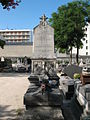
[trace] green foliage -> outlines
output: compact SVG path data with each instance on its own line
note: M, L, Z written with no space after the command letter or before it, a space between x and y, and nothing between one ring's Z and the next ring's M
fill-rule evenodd
M5 41L1 40L0 41L0 46L3 50L5 43Z
M87 21L89 20L90 8L90 4L88 0L86 1L84 0L80 1L82 0L78 0L67 4L68 5L63 5L59 7L58 8L57 12L52 13L52 19L51 17L49 21L51 25L55 30L55 47L57 47L58 48L60 52L71 51L73 46L77 48L77 58L78 56L78 49L82 47L83 45L81 39L83 39L85 35L85 25L87 25ZM78 60L77 61L78 63Z
M73 77L75 79L80 79L80 74L79 73L75 73Z

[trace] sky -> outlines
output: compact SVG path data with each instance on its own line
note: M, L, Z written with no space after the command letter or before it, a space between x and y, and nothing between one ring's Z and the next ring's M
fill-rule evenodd
M72 0L21 0L21 4L20 2L19 6L16 7L16 9L12 9L9 11L5 10L0 4L0 29L28 29L33 30L34 27L38 25L40 20L39 18L44 14L49 18L51 18L51 14L54 12L57 12L57 8L62 5L67 4L69 2L74 1Z

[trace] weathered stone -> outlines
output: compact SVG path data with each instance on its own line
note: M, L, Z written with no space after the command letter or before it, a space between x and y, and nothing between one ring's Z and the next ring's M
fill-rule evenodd
M28 79L31 85L32 82L34 85L40 86L39 77L38 75L31 74L28 78Z
M33 93L26 93L24 96L24 104L27 106L48 106L48 98L46 93L43 94L43 96L41 91L37 93L35 92L36 93L31 92Z
M48 23L44 17L46 17L44 14L41 19L40 24L35 27L33 31L34 38L33 43L33 54L31 60L32 58L32 72L37 73L38 71L39 75L41 70L40 68L41 68L46 69L48 66L48 62L50 65L53 61L53 63L55 68L55 63L54 63L56 60L56 58L54 52L54 30ZM35 69L39 68L38 70Z
M54 51L54 29L50 26L46 20L47 19L43 20L43 18L42 18L39 25L34 28L34 33L33 31L34 35L34 44L33 45L34 49L34 53L32 58L55 58Z
M76 73L82 73L82 67L80 67L76 65L70 65L66 67L65 67L63 71L65 73L70 77L73 78L73 75Z
M48 101L50 106L61 106L62 104L63 98L61 93L59 89L57 88L54 89L54 87L51 92L48 93Z
M30 112L32 120L63 120L63 116L62 115L60 105L61 107L62 101L62 96L57 85L59 81L59 78L56 74L55 69L55 62L56 58L54 54L54 29L50 26L49 25L46 20L46 16L44 15L41 20L39 25L34 28L34 41L33 48L34 52L32 58L32 73L29 78L28 78L31 84L30 85L27 91L24 96L24 105L25 105L27 110L29 110L30 107ZM32 107L34 111L31 111L31 109ZM40 86L36 85L39 84L40 84ZM58 107L59 107L59 109L55 108ZM36 108L40 107L39 108L39 109ZM43 87L44 85L44 89ZM45 110L44 108L45 106ZM50 108L51 106L51 110Z
M52 91L45 91L42 96L42 93L41 88L34 86L31 88L29 86L29 88L24 96L24 104L30 106L61 106L63 98L62 100L62 96L59 89L58 88L56 89L57 88L50 90Z
M66 99L71 99L71 97L73 97L73 94L74 94L74 79L71 79L69 76L66 76L66 75L65 76L60 76L60 86L62 91L62 90ZM64 74L63 74L64 75Z

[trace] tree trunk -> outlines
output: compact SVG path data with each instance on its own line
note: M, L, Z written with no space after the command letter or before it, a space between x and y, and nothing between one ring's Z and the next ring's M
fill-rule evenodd
M76 60L77 66L79 63L79 49L77 45L77 49Z
M71 46L70 55L70 64L72 64L72 48Z

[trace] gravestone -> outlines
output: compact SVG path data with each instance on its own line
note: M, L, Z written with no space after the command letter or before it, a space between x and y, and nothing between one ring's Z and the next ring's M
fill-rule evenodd
M1 60L3 63L5 60L5 59L2 55Z
M83 62L83 58L82 60L81 58L79 66L82 67L84 66Z
M34 40L33 43L34 41L33 46L33 58L39 58L37 59L42 58L49 58L50 59L55 58L54 51L54 29L50 26L46 20L48 18L44 15L39 19L41 19L40 24L34 28L34 33L33 31L34 36Z
M76 72L77 73L81 74L82 72L82 67L77 66L79 65L75 65L71 64L73 65L69 65L63 69L63 72L67 74L69 77L73 78L73 76Z
M47 63L51 63L51 61L55 68L56 58L54 52L54 29L50 26L46 20L47 20L47 18L44 14L40 19L41 19L40 24L35 27L33 31L34 40L33 41L33 54L31 60L32 58L32 72L34 72L36 63L38 67L39 66L42 66L43 69L45 69L47 65Z

